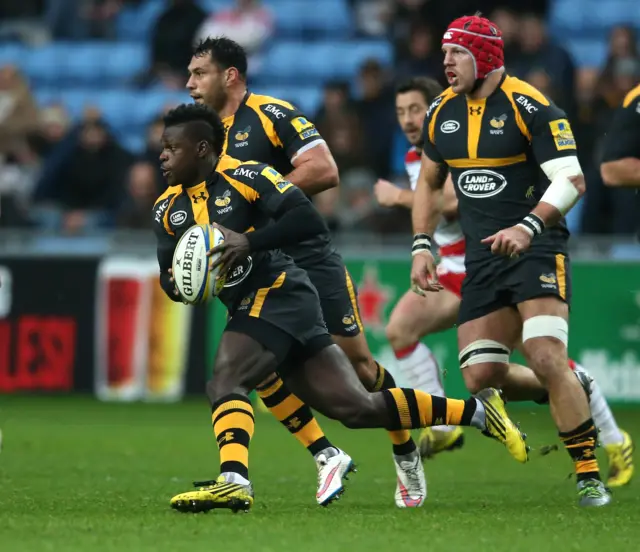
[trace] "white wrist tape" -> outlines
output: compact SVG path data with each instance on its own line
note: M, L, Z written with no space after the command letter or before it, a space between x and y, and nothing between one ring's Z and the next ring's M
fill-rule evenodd
M562 158L554 159L541 164L541 167L551 182L540 201L550 204L559 210L563 215L567 213L575 203L579 196L579 192L568 178L583 174L577 156L571 156Z

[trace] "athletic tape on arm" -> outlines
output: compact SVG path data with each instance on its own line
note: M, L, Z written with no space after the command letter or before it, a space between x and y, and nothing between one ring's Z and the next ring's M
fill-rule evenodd
M568 178L579 175L583 175L577 156L566 157L553 159L541 164L542 169L551 182L540 201L553 205L564 215L571 208L579 196L579 192Z

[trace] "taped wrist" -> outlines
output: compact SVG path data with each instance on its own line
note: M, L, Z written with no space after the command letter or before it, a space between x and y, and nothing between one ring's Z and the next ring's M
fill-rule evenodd
M425 251L431 251L431 238L428 234L424 233L419 233L414 235L412 249L412 256Z
M517 225L525 229L529 234L532 237L538 236L542 234L545 228L544 222L541 218L534 214L530 213Z

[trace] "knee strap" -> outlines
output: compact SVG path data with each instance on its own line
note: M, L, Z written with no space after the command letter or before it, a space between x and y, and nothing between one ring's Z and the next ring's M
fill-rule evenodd
M487 363L500 363L509 364L510 351L508 347L494 340L482 339L473 342L463 349L459 354L459 358L460 368L462 369L474 364Z
M523 343L530 339L538 337L552 337L557 339L567 346L568 344L568 324L566 320L559 316L545 315L539 315L528 319L523 323L522 338Z

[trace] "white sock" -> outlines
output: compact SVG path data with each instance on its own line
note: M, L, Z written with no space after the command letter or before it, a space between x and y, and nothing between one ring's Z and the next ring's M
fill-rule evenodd
M427 346L420 341L413 349L409 348L402 351L395 351L397 365L403 377L410 387L435 396L446 397L445 392L440 377L440 371L438 363L433 354ZM442 425L433 427L434 430L445 431L453 431L455 426Z
M241 475L234 472L225 472L221 474L224 478L227 483L232 483L249 486L251 481L249 481Z
M582 366L575 363L575 370L580 371L588 375L591 380L591 386L590 407L593 420L595 425L598 430L599 439L603 445L622 444L624 438L619 428L607 402L598 384L588 373Z

